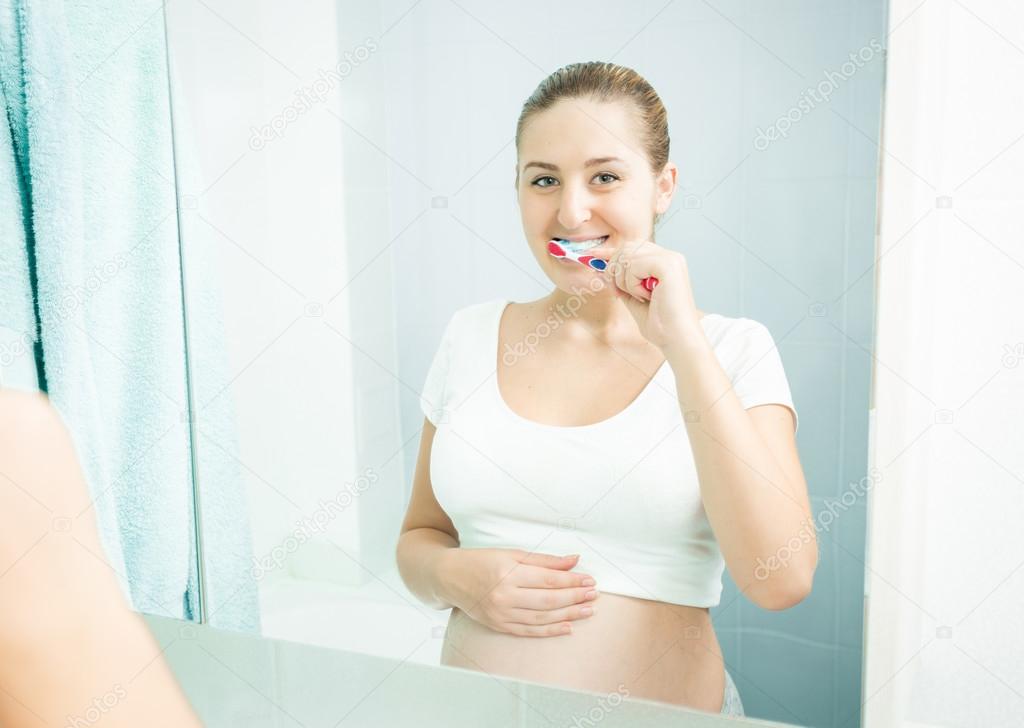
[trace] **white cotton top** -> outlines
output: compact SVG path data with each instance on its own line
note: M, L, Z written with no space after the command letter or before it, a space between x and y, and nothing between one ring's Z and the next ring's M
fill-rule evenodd
M600 422L579 426L557 426L530 421L511 410L499 392L496 376L499 321L509 301L498 299L461 308L450 318L427 375L420 402L423 413L437 428L431 451L430 476L435 498L452 520L463 548L512 548L556 555L581 554L576 570L593 576L600 591L689 606L710 607L719 604L725 562L704 510L693 455L677 397L674 373L666 361L639 395L624 410ZM796 413L778 350L767 327L753 320L706 313L700 322L744 409L771 402L786 405Z

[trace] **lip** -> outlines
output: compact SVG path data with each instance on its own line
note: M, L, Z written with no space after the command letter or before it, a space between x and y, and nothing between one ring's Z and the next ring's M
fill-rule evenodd
M579 242L602 238L606 238L610 235L605 234L603 235L581 235L565 237L557 236L553 238L548 238L551 239L562 240L570 242Z

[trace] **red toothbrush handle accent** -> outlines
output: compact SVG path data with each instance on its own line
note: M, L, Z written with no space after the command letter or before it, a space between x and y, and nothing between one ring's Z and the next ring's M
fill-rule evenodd
M641 282L642 287L649 292L653 291L654 287L658 285L659 281L656 277L651 276L651 277L644 278Z

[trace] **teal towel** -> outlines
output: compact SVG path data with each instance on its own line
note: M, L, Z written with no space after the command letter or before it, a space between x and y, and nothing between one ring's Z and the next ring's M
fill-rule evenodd
M31 267L28 260L28 242L26 236L26 210L22 202L27 196L14 151L14 144L10 124L3 124L0 134L0 386L31 390L38 389L38 373L35 362L36 318L33 309L33 296L30 280ZM4 98L3 83L0 81L0 108L6 109L8 105ZM0 39L0 49L7 45Z
M24 90L20 82L21 70L19 65L5 62L0 58L0 103L5 113L3 128L0 132L0 386L32 390L38 388L38 374L35 363L34 349L37 334L30 275L29 242L26 234L30 212L24 202L28 197L27 178L22 171L27 160L16 156L14 135L24 138L24 116L18 111L24 108ZM9 5L0 6L0 14L7 16L0 24L0 57L14 58L20 55L20 38L16 25L9 17L13 10Z
M47 331L50 343L51 399L60 406L72 432L94 499L93 505L108 563L122 577L126 570L120 535L116 494L106 486L112 479L110 461L105 456L104 416L96 406L94 362L87 356L68 356L76 351L88 352L85 334L85 313L81 307L58 308L61 292L72 288L81 278L83 258L81 192L72 192L81 182L78 152L80 144L73 135L68 98L72 83L66 74L71 65L66 36L61 36L62 24L53 28L47 44L40 41L47 23L53 21L56 4L29 13L18 3L0 4L0 70L7 132L3 138L10 145L0 156L15 167L2 170L4 198L13 202L0 208L4 235L0 237L3 285L0 312L5 328L31 338L33 347L37 342L37 324L33 312L32 272L28 257L33 256L36 272L45 271L37 293L40 299L39 322Z
M59 2L55 0L18 0L0 5L0 80L8 123L7 150L0 152L0 199L18 201L0 209L0 231L15 233L0 238L0 325L17 332L36 331L42 354L41 382L72 432L92 494L107 559L138 611L180 618L197 617L197 584L181 282L168 83L162 5L146 6L125 0ZM240 584L232 610L222 610L223 626L252 630L258 623L255 584ZM218 535L238 562L227 573L239 573L250 564L250 527L242 507L227 533ZM229 493L241 493L238 478L224 486ZM225 522L226 515L210 512L211 523ZM211 507L225 507L224 499L211 498Z

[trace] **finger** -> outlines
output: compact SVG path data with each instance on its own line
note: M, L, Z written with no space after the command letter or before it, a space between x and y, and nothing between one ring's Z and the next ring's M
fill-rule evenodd
M631 274L635 261L635 254L644 244L627 244L613 247L607 242L588 250L588 254L605 259L607 263L604 273L609 283L615 286L617 296L622 297L627 296L642 301L648 300L633 292L638 288L642 288L640 279Z
M635 258L630 257L623 266L621 275L618 281L618 285L630 299L642 302L646 302L639 292L642 287L637 276L634 272Z
M516 605L521 608L539 610L552 610L595 599L598 593L593 586L558 589L552 589L520 587L514 598Z
M535 552L529 552L519 560L523 564L553 569L566 570L573 568L579 559L579 554L564 556L559 556Z
M625 278L626 270L629 264L628 259L624 250L619 250L615 255L614 273L615 283L618 289L629 292L625 284Z
M587 256L588 255L603 259L608 264L603 272L612 273L617 257L622 251L622 247L605 242L586 251Z
M654 270L656 259L648 254L639 254L631 256L625 279L625 289L637 299L648 303L651 299L651 292L644 287L643 281L650 276L658 277Z
M593 588L595 581L590 575L578 572L557 570L541 567L523 566L517 586L527 588L567 588L588 586Z
M553 610L545 610L515 609L509 610L509 618L512 622L529 626L538 626L585 619L596 613L596 607L591 603L573 605Z
M510 623L504 626L511 634L519 636L536 637L545 637L560 636L571 634L572 630L571 622L562 622L554 624L535 626L527 625L516 623Z
M636 297L648 303L651 298L651 292L647 291L643 284L644 279L650 275L645 268L640 268L635 272L631 273L630 278L629 290Z

